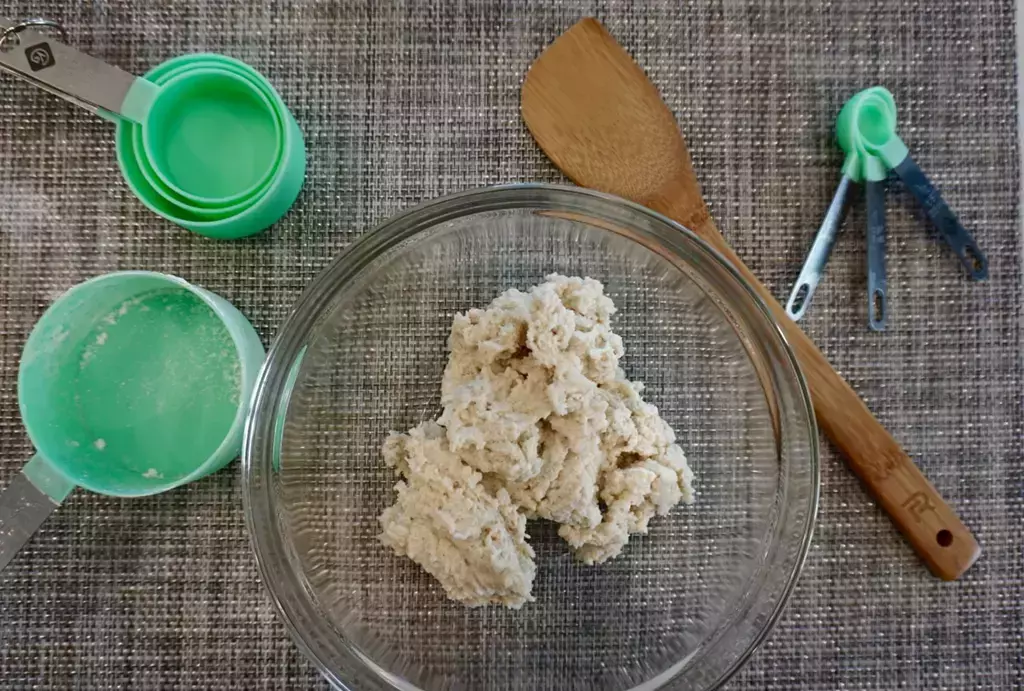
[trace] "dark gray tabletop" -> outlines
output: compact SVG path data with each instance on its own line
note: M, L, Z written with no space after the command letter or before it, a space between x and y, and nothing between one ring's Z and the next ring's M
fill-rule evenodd
M16 2L2 14L51 16L66 22L75 46L139 73L180 52L216 51L242 58L275 82L306 134L310 157L306 187L292 213L270 231L243 242L213 242L176 228L146 212L118 177L110 125L4 75L0 83L0 484L7 484L32 451L20 423L15 393L19 353L34 322L56 295L89 276L131 267L175 273L225 296L250 317L268 343L304 285L350 242L399 209L443 193L505 181L561 181L518 118L519 84L529 63L548 42L583 15L596 14L645 67L680 120L714 214L728 240L778 297L785 298L838 179L841 157L830 134L837 110L854 90L885 83L897 97L903 138L989 255L991 280L970 284L898 185L889 193L890 331L880 335L866 330L864 205L855 205L805 324L809 332L960 513L985 549L982 558L960 582L944 584L930 575L832 450L825 446L819 527L802 578L776 631L729 686L736 689L1021 688L1024 684L1024 613L1021 259L1013 1L819 0L560 2L180 1ZM259 582L244 531L237 465L191 486L157 497L127 501L76 492L0 578L0 685L4 688L317 688L323 683L289 640Z

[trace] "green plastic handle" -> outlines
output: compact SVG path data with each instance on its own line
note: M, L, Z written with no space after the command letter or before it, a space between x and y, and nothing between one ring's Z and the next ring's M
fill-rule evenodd
M35 487L43 493L55 504L61 504L76 486L73 482L45 458L37 453L23 468L22 472L32 483Z
M161 87L141 77L137 77L129 89L121 106L120 115L124 118L138 124L144 124L153 105L159 97Z

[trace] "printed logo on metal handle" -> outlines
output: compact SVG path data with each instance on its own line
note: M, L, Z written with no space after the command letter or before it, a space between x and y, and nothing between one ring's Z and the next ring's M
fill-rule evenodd
M50 46L46 43L39 43L25 49L25 55L31 70L35 72L54 66L56 63Z

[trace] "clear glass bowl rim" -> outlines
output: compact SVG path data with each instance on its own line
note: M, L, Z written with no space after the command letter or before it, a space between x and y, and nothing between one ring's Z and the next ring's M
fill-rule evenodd
M332 625L321 616L301 580L287 567L290 546L277 528L277 511L269 477L273 475L273 432L277 418L285 412L286 394L294 383L292 369L330 296L386 252L441 223L477 213L543 205L562 200L569 205L585 203L610 204L650 217L684 235L730 274L765 320L794 371L809 429L808 472L812 479L799 550L775 606L747 647L711 686L716 689L725 684L763 643L785 609L806 560L813 535L820 494L819 438L808 387L796 357L779 325L759 295L727 259L690 229L648 208L613 195L577 187L540 183L520 183L476 188L431 199L397 213L355 241L321 271L301 295L276 336L261 371L252 396L242 452L242 490L245 519L261 579L294 642L332 685L343 690L349 687L339 671L328 662L318 636L335 634ZM418 688L380 668L356 648L343 641L345 656L355 674L367 674L398 689ZM663 241L646 231L630 228L659 244Z

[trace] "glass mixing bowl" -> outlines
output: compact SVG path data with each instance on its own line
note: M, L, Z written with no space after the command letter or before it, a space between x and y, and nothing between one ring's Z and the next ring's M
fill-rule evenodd
M737 669L769 632L790 594L811 539L819 488L817 435L806 387L793 355L765 307L731 267L692 233L639 205L581 189L526 184L472 191L433 201L400 214L354 244L314 281L282 328L257 385L244 450L244 496L247 519L263 580L297 642L333 685L354 689L448 689L599 690L717 687ZM397 557L379 542L378 514L392 502L396 478L381 458L384 436L437 417L449 329L455 313L484 305L509 287L528 288L551 272L599 278L618 308L612 327L624 338L626 376L646 383L645 396L674 429L695 473L696 500L652 521L649 534L633 536L622 555L600 566L577 563L552 524L536 520L527 526L538 567L533 592L537 600L515 611L496 606L469 608L446 599L440 585L409 559Z

